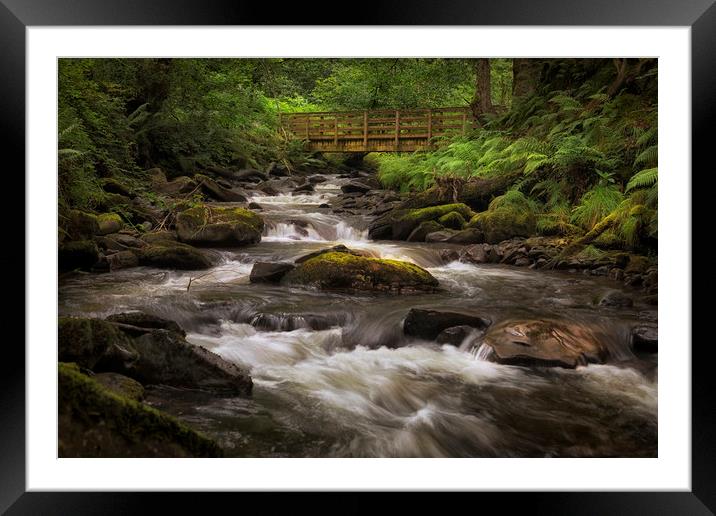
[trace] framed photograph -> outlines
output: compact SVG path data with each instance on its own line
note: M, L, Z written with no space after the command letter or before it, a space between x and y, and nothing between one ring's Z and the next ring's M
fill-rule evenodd
M147 503L136 491L460 491L501 497L500 503L551 513L712 513L715 506L712 383L707 346L692 345L692 224L692 168L706 169L706 133L714 118L716 7L708 0L673 4L654 2L512 2L509 11L494 6L409 4L364 11L352 22L253 5L154 0L139 8L118 2L1 0L3 150L20 161L7 193L25 192L24 226L9 224L26 247L5 262L9 270L25 270L25 348L7 345L16 374L5 376L2 509L10 513L127 512ZM362 499L355 492L349 498L356 512ZM200 503L178 498L184 509Z

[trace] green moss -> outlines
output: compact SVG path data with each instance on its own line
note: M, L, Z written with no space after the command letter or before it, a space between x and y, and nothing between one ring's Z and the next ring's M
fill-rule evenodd
M263 231L263 219L258 215L250 210L242 208L218 207L212 207L205 205L200 205L193 207L178 214L178 221L185 221L197 226L209 224L227 223L234 224L242 224L251 229L259 231Z
M123 228L124 224L119 214L115 213L104 213L97 216L97 220L99 227L98 234L103 235L114 233L119 231Z
M463 228L466 223L465 218L459 213L455 211L451 211L451 212L440 217L437 221L444 227L458 230Z
M415 221L417 223L429 220L435 220L451 212L455 212L462 216L464 219L468 219L474 215L474 212L466 205L462 203L456 203L452 204L447 204L443 205L411 210L404 214L402 218L405 220Z
M536 228L537 234L544 236L578 236L584 233L582 229L570 223L561 216L553 214L545 214L537 217L536 224Z
M96 456L115 457L126 456L221 457L222 452L218 445L162 412L107 390L97 382L82 374L76 364L58 363L59 455L65 457Z
M605 257L608 254L592 245L588 245L581 250L575 257L582 260L591 261L599 260Z
M287 283L305 285L325 289L347 289L385 291L434 290L439 283L430 273L418 266L407 262L385 259L371 258L344 253L329 252L306 261L283 278Z

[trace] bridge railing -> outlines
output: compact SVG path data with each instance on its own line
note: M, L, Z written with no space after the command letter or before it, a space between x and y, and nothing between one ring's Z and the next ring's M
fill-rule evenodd
M466 107L448 107L442 108L390 110L372 110L358 111L294 113L281 115L281 125L288 132L296 137L307 141L313 149L328 151L384 151L388 152L409 151L432 147L434 138L454 134L463 134L475 124L470 110Z

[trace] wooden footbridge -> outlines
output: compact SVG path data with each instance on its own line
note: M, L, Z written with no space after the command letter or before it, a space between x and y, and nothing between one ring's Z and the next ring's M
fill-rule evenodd
M304 140L310 150L329 152L408 152L434 149L434 138L450 135L463 134L476 125L469 107L449 107L442 108L399 110L378 110L335 112L310 112L284 114L280 115L280 124L289 136Z

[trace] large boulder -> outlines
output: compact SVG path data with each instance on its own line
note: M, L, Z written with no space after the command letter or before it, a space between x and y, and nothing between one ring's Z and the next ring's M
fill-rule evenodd
M139 354L139 358L132 368L131 376L144 384L161 384L177 387L206 390L216 392L249 395L252 389L252 381L247 372L236 365L225 360L205 348L188 343L183 337L175 332L162 329L154 329L134 339L133 344Z
M250 283L279 283L286 274L295 268L294 263L280 262L269 263L267 262L256 262L253 267L250 274Z
M68 271L78 269L88 270L99 261L99 251L97 245L92 240L80 240L78 241L63 242L58 249L58 262L60 271Z
M527 366L535 366L573 368L590 363L604 363L609 352L603 343L605 339L595 331L585 326L561 321L535 320L511 320L500 323L489 329L484 338L483 344L489 347L489 360L504 364Z
M159 241L142 249L139 253L139 263L142 265L160 268L171 268L183 270L201 270L210 268L212 264L211 260L199 250L189 245L170 241Z
M369 227L369 236L375 240L387 239L400 240L406 240L416 228L426 221L437 221L442 217L453 212L464 219L470 219L474 214L470 208L464 204L454 203L418 209L400 209L390 211L374 220ZM454 221L456 215L451 215L447 220Z
M468 326L482 331L490 325L490 320L474 315L455 312L448 312L413 308L408 313L403 323L403 331L405 335L425 340L435 340L443 331L453 327L464 326Z
M63 457L220 457L224 454L219 446L169 416L104 386L99 382L81 373L76 364L60 363L58 367L58 456Z
M432 292L437 290L438 282L430 273L418 266L407 262L357 256L344 252L328 252L304 261L295 269L287 274L283 281L288 284L306 286L326 290L371 291L379 292L402 293Z
M96 319L61 317L58 322L58 357L60 362L73 362L83 367L97 372L110 371L123 373L129 370L138 359L138 354L130 338L110 322Z
M479 230L484 236L484 242L493 244L516 237L528 237L536 232L536 217L531 203L521 192L514 190L492 200L490 204L488 210L477 214L471 218L468 227Z
M179 240L189 244L203 246L237 246L256 243L260 242L264 224L263 219L252 211L240 208L217 207L205 205L200 205L181 212L177 216L176 228Z

